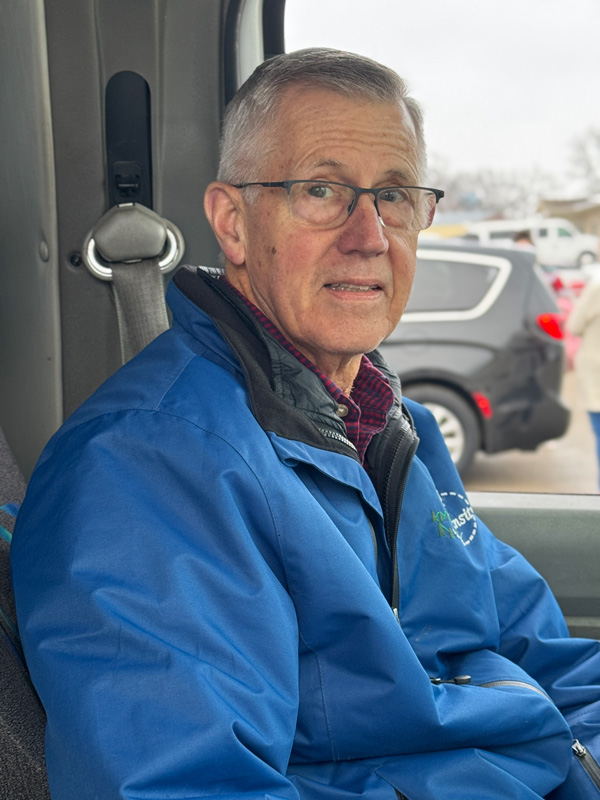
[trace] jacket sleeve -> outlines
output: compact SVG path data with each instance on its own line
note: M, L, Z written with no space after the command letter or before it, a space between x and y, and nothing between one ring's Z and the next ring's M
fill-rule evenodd
M600 315L600 280L596 279L591 281L583 291L578 301L572 310L567 320L566 325L569 332L576 336L582 336L586 328L594 317Z
M494 544L495 565L492 572L501 629L500 653L518 664L544 688L564 715L571 728L574 739L578 739L589 751L596 763L600 765L600 641L570 637L564 618L552 593L543 578L512 548L496 540ZM552 795L553 800L577 800L600 797L600 786L596 789L574 754L572 767L566 782Z
M52 796L58 800L168 798L298 798L297 792L285 775L294 736L298 699L297 623L277 548L277 533L259 480L232 444L175 416L146 411L134 411L87 423L63 435L33 476L14 537L13 575L20 628L32 677L47 712L47 763Z

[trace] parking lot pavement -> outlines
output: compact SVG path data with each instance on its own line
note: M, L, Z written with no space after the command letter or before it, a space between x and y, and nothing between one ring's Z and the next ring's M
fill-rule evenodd
M565 403L570 407L572 416L568 431L562 438L544 443L535 452L525 452L513 450L493 455L479 453L465 481L467 491L509 491L563 493L597 493L597 470L594 438L586 411L579 402L575 372L570 371L565 374L562 394Z

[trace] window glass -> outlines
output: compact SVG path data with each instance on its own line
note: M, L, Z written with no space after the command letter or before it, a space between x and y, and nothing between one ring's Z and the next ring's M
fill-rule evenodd
M406 311L416 312L433 311L459 311L468 310L480 303L498 273L498 269L486 265L440 260L419 259L417 265L412 293Z
M560 217L583 226L575 211L600 193L600 129L597 106L589 100L597 95L600 55L596 34L600 28L599 0L514 0L401 2L393 0L286 0L286 50L328 46L360 53L392 67L407 81L410 92L423 109L429 168L423 184L446 190L431 228L419 238L464 237L475 223L503 219L520 222L513 230L530 230L535 244L521 243L522 253L536 249L538 260L548 269L544 274L548 297L548 313L559 316L543 319L550 329L554 319L558 336L582 291L567 265L559 262L568 248L557 248L555 228L532 226L532 217ZM598 468L595 441L573 363L580 341L567 332L563 341L564 371L554 362L555 393L571 411L571 423L562 437L540 443L535 451L512 450L479 455L466 478L467 489L589 493L598 492ZM454 263L450 266L430 263L420 264L409 309L460 309L477 300L493 275ZM515 402L513 409L525 426L547 412ZM596 202L585 221L586 230L600 230L600 207ZM531 388L542 393L548 389L539 383L539 371L532 366L528 378ZM510 234L494 231L486 244L505 247ZM536 319L527 322L535 329Z
M491 231L489 235L491 240L500 239L508 239L506 238L512 239L515 233L511 231Z
M567 230L564 228L560 228L559 227L558 232L559 237L567 237L571 238L572 236L571 232Z
M535 170L557 177L548 188L553 199L570 189L572 198L585 180L584 165L572 175L572 146L587 131L598 127L597 105L590 100L597 95L597 77L600 71L600 50L597 39L600 28L600 5L597 0L573 0L568 5L562 0L489 0L480 4L469 0L429 0L425 3L387 0L286 0L285 37L287 50L318 46L335 47L361 53L389 65L407 80L412 94L423 106L431 166L458 179L463 171L472 179L478 173L480 182L462 181L457 186L464 204L473 210L485 194L500 191L499 180L503 176L507 202L510 188L526 197L532 214L537 213L536 195L541 187Z

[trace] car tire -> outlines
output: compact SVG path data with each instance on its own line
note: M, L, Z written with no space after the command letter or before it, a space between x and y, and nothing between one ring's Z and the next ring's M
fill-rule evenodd
M445 440L452 459L460 474L464 475L471 465L475 455L480 446L480 430L478 420L474 411L464 399L455 391L433 384L415 384L405 388L405 396L422 404L430 410L435 418Z
M581 267L595 262L598 260L593 252L589 251L585 251L579 255L577 262L578 266Z

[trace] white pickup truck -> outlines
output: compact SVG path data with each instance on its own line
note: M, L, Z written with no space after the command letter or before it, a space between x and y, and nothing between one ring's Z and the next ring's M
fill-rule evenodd
M532 217L528 219L512 220L494 220L471 223L467 228L465 238L487 245L497 246L511 243L517 233L528 232L536 249L538 262L545 266L570 267L579 267L600 260L600 240L597 236L582 233L568 220L561 218Z

